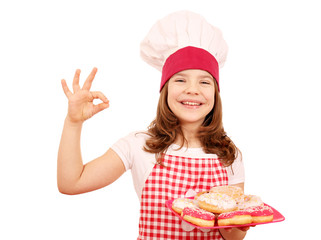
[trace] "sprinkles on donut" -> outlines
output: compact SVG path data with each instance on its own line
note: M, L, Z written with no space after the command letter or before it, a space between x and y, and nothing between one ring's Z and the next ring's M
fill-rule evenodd
M203 227L213 227L215 223L215 216L214 214L201 209L196 207L186 207L185 209L184 207L182 214L180 215L184 218L183 219L198 226Z
M251 215L252 217L252 222L255 223L269 222L273 221L274 213L271 207L270 207L266 205L262 206L253 207L246 209Z

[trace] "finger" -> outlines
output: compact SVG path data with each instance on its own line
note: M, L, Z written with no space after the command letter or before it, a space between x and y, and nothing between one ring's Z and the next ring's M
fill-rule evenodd
M248 226L246 227L241 227L239 228L240 230L245 232L249 230L250 227Z
M109 107L109 102L107 103L101 103L97 105L94 105L93 111L94 113L95 114Z
M81 70L79 69L77 69L74 76L73 83L73 89L74 93L80 90L79 79Z
M225 228L223 229L227 232L231 232L232 230L232 228Z
M93 81L98 69L95 66L87 78L84 84L82 89L84 90L88 90L89 91L91 87Z
M63 78L61 81L62 87L64 92L68 99L71 95L72 95L72 93L69 89L67 85L65 80Z
M93 91L92 93L91 91L91 95L93 99L99 99L105 103L109 103L109 101L105 95L101 92L97 91Z

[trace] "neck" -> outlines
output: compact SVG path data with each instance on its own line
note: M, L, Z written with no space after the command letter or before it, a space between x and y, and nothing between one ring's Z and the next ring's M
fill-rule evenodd
M201 147L201 143L198 138L197 135L199 126L196 127L192 125L182 125L181 128L183 134L183 136L180 136L179 137L175 143L179 145L182 145L183 143L184 142L184 147L188 147L193 148ZM186 141L185 143L183 139L183 137L184 136L185 137Z

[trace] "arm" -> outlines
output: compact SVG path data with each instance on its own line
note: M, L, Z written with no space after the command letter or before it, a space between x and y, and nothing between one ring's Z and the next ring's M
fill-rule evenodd
M91 84L97 71L95 67L86 80L82 89L79 87L79 80L80 70L77 70L73 82L73 94L68 88L65 80L62 80L62 87L68 99L68 113L64 125L58 153L57 170L57 178L58 188L61 193L68 194L78 194L95 190L108 185L117 179L121 175L125 172L125 168L120 158L114 151L110 149L102 156L84 165L81 156L80 139L83 122L102 110L106 109L110 105L108 100L101 92L89 92ZM94 99L99 99L103 102L97 105L92 104Z
M219 230L222 236L225 240L239 240L244 239L245 236L247 231L250 228L246 227L248 228L225 228ZM239 183L241 184L237 184L233 185L236 186L241 187L244 191L244 183Z

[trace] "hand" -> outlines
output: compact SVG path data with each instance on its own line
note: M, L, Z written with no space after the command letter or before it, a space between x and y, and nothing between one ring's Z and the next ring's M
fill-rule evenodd
M250 226L246 226L248 227L239 227L236 229L242 230L240 231L246 232L250 229ZM231 232L233 228L226 228L224 229L228 232ZM252 226L251 227L256 227L254 226L256 225Z
M98 68L93 68L92 72L89 75L84 84L82 88L80 88L79 83L80 70L77 68L73 81L73 94L69 89L64 78L61 82L63 90L68 99L68 112L67 119L74 123L81 123L90 118L97 113L109 107L109 100L105 97L103 93L95 91L91 92L90 89ZM102 103L96 105L92 104L94 99L101 99Z

